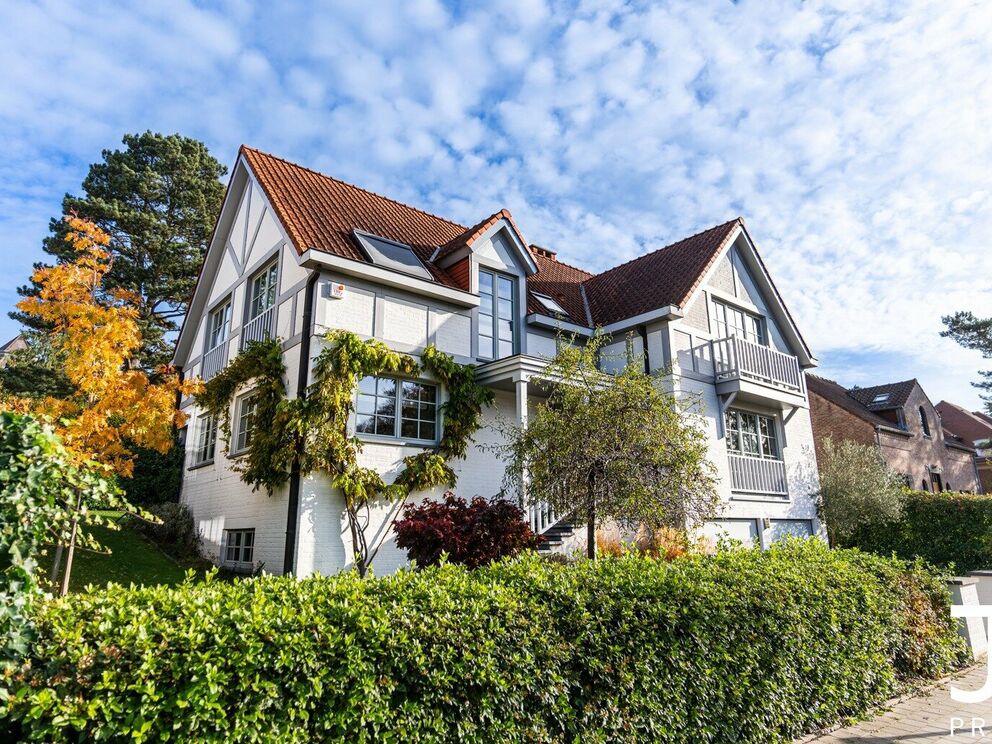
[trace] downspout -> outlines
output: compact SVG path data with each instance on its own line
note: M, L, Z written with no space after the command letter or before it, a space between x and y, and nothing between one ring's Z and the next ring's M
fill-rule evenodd
M182 504L183 487L185 479L184 475L185 467L185 447L186 443L185 440L179 444L184 448L183 458L180 466L179 491L177 495L178 499L178 503ZM177 389L175 395L175 405L176 411L179 411L182 403L182 393L180 389ZM184 372L182 367L176 367L180 388L184 380ZM173 426L174 432L178 431L174 421ZM187 437L189 431L187 424Z
M648 333L645 325L640 325L638 328L642 342L644 366L644 370L645 374L650 374L651 371L648 348Z
M297 537L297 528L301 482L300 461L303 445L303 441L298 439L289 484L289 492L284 560L284 575L292 575L295 571L295 560ZM303 318L303 336L301 340L297 387L297 398L305 398L308 384L313 312L315 297L314 289L320 274L319 270L313 270L307 280Z

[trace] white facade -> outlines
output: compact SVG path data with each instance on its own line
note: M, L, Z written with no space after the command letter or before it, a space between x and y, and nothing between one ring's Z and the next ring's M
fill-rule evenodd
M299 252L246 163L239 161L178 347L176 360L187 377L213 375L237 354L244 336L262 331L282 340L289 396L297 395L301 353L308 338L310 361L319 353L325 330L340 328L383 341L394 350L415 356L431 343L460 362L480 364L480 379L495 388L496 404L484 413L484 421L466 460L451 463L458 477L457 494L493 496L502 490L503 464L484 446L497 436L493 426L498 420L524 422L535 401L534 379L557 346L551 318L526 315L527 279L537 268L509 220L498 220L465 251L470 269L468 292L432 284L357 262L345 262L308 250ZM765 546L784 533L820 534L815 511L816 472L805 384L794 390L776 380L755 380L741 364L730 371L715 362L723 329L715 327L714 302L721 302L757 318L765 336L760 342L797 365L798 336L742 229L701 281L686 306L608 327L615 340L602 360L606 372L623 366L630 355L642 363L646 337L648 365L662 383L691 402L709 436L711 459L719 473L725 513L704 531L711 535L725 534ZM288 487L271 496L245 485L235 470L241 394L234 403L230 444L219 434L211 456L204 447L204 419L192 398L181 401L189 417L182 496L202 533L205 555L218 563L263 565L266 572L332 573L350 565L353 552L341 497L321 475L302 479L295 517L291 513ZM787 487L757 471L757 482L782 493L748 492L731 471L724 420L728 409L760 413L775 427L774 449L760 466L772 473L784 471ZM480 271L503 278L512 291L512 353L491 361L485 358L485 329L491 321L498 334L502 325L485 314L486 300L480 300ZM401 469L403 459L430 444L399 437L369 435L359 463L377 469L389 483ZM401 505L377 506L367 533L370 544L382 543L374 563L376 573L389 573L405 563L405 553L396 548L388 527ZM308 291L312 292L312 323L304 327ZM413 500L439 495L444 488L411 496ZM275 266L275 288L270 287L271 267ZM296 534L287 551L287 532ZM215 330L229 316L225 332Z

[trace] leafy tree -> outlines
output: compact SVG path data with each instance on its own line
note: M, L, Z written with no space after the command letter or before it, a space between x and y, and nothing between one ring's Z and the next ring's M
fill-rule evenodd
M972 313L963 311L941 318L947 327L940 335L952 338L966 348L981 351L983 358L992 359L992 318L979 319ZM982 398L985 402L987 411L992 414L992 371L981 370L978 374L984 379L980 382L971 383L976 387L984 391Z
M177 320L184 315L223 197L224 188L220 180L227 169L211 156L202 142L175 134L165 135L149 132L124 136L122 150L104 150L102 162L92 164L82 185L84 196L65 195L63 202L63 217L51 220L51 235L44 241L44 250L61 262L73 261L74 249L64 240L69 229L65 217L76 214L91 221L111 237L107 247L114 259L112 269L103 277L102 292L125 291L136 297L137 319L142 340L136 357L146 370L168 361L171 356L171 343L165 335L177 328ZM10 315L33 328L44 328L44 320L23 312ZM37 296L39 289L37 284L19 289L24 296Z
M442 554L447 554L449 561L475 568L538 546L541 540L530 528L524 519L524 513L518 506L502 498L490 500L477 496L469 502L448 491L441 502L429 499L417 504L408 504L403 508L402 518L394 523L397 546L406 550L409 558L416 561L419 568L439 564Z
M896 522L902 514L904 498L902 490L904 483L901 477L889 469L874 447L851 441L835 442L829 438L824 442L824 456L820 466L820 485L819 512L826 525L831 545L846 547L857 532L866 526Z
M659 388L659 382L634 363L615 375L604 375L597 367L597 357L607 337L597 334L584 348L561 343L561 351L550 363L544 375L555 382L546 401L538 405L526 428L505 427L506 445L498 446L508 461L506 484L510 489L526 491L528 503L546 503L558 514L571 514L588 525L587 552L594 559L596 551L596 526L610 520L633 530L637 525L687 527L713 515L719 502L712 465L707 461L707 438L686 406Z

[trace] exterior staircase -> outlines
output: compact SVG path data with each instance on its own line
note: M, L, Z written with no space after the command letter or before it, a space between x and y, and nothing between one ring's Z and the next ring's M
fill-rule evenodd
M542 533L544 541L538 548L538 553L542 555L549 555L553 553L562 546L565 540L573 536L575 532L574 526L568 518L564 518L556 522Z

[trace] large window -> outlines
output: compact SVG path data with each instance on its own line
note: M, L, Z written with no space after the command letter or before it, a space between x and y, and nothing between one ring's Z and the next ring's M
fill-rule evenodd
M511 278L489 271L479 270L479 291L480 297L478 339L478 356L482 359L499 359L513 355L515 350L516 307L515 282Z
M235 452L239 453L247 450L251 443L254 429L256 424L256 416L258 401L256 394L248 394L239 399L236 425Z
M194 457L194 464L198 465L214 461L217 435L217 420L215 416L209 414L200 417L198 421L198 433L197 446Z
M751 457L769 459L780 459L781 455L775 419L772 417L736 409L729 409L726 414L726 437L728 452Z
M231 327L231 316L232 306L230 301L228 300L211 312L208 319L207 338L207 352L217 348L228 339Z
M277 274L277 263L274 262L253 277L250 283L249 293L248 316L247 320L249 321L259 316L274 305L276 300Z
M223 559L224 564L251 564L253 560L254 534L256 530L252 529L235 529L225 530L225 541Z
M356 412L356 432L360 433L401 439L434 442L438 437L438 391L437 386L416 381L393 378L369 376L361 380L359 384Z
M733 336L764 345L766 341L764 321L761 317L748 313L716 300L711 300L712 320L713 324L712 333L719 338Z

